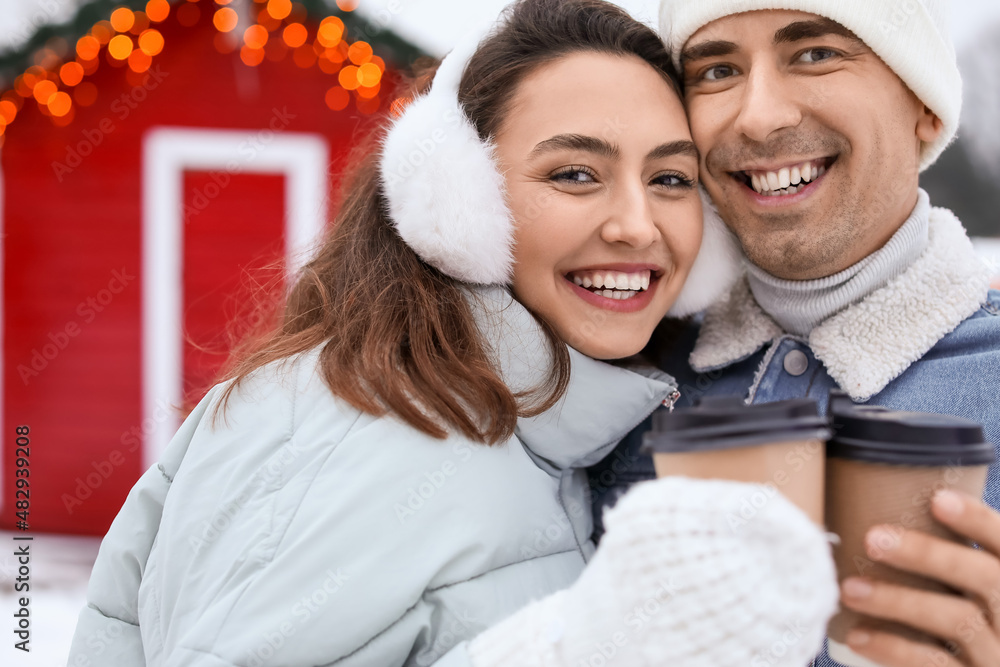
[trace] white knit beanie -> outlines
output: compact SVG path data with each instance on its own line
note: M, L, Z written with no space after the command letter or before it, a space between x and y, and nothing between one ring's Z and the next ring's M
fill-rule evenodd
M759 10L797 10L829 18L849 29L872 49L943 123L943 130L936 142L923 144L920 164L921 172L931 166L957 134L962 103L962 82L949 29L950 0L662 0L660 16L662 35L674 54L675 63L679 66L681 50L692 35L707 24L729 15Z

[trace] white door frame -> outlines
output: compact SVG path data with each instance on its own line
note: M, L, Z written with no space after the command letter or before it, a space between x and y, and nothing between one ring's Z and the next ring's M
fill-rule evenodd
M327 221L329 147L322 135L285 132L156 127L144 134L142 149L142 395L143 470L158 461L180 424L174 407L181 405L183 388L183 175L185 171L214 171L232 176L243 173L280 173L286 176L284 230L286 265L290 273L301 267L322 235Z

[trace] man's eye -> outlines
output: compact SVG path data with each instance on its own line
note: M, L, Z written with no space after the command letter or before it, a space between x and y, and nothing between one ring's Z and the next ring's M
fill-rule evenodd
M589 183L596 182L594 176L589 172L583 169L577 168L562 170L551 177L553 181L576 183Z
M712 81L724 79L736 75L736 70L732 66L726 65L716 65L707 69L703 72L702 77L705 80Z
M829 49L819 48L814 48L803 52L798 58L799 62L813 63L825 61L836 56L838 54L834 51Z

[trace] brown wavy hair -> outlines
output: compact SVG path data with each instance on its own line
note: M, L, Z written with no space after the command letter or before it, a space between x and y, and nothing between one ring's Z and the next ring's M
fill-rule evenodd
M551 346L553 363L546 382L531 391L515 394L504 384L492 360L489 345L475 323L463 284L422 261L397 233L389 217L378 174L379 142L384 132L384 124L355 153L361 156L346 184L343 202L327 237L314 258L302 269L284 304L282 315L272 328L239 344L224 378L235 380L224 392L223 409L233 390L256 369L319 346L321 375L333 393L364 413L380 416L390 411L415 429L440 439L453 429L478 442L493 444L511 437L518 417L540 414L559 400L568 385L570 364L567 348L544 318L535 314ZM589 51L641 58L657 70L679 92L680 84L668 51L655 33L619 8L601 0L521 0L506 9L501 28L482 42L463 73L458 100L484 142L497 135L520 82L535 68L572 52ZM420 94L429 87L433 67L413 83L412 94Z

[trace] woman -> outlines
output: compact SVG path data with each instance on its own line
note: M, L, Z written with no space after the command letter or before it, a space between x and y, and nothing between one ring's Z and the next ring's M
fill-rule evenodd
M702 212L697 185L698 165L669 56L654 33L611 5L595 0L521 0L487 38L461 46L444 61L429 92L409 105L353 181L330 238L302 274L290 296L282 327L200 403L172 442L162 462L140 479L106 538L92 578L89 605L81 615L70 663L228 666L601 664L614 654L626 665L676 657L681 664L745 662L780 638L786 616L807 630L782 656L803 662L815 652L836 593L825 539L796 508L778 499L740 542L723 534L725 511L737 509L743 486L667 480L639 487L609 516L606 542L594 557L584 467L600 459L623 435L676 392L672 379L652 370L647 376L602 361L638 354L679 294L699 251ZM769 542L797 555L754 571L748 565ZM767 605L751 601L761 577L776 585ZM801 603L794 586L815 580L820 589L814 601ZM709 530L715 538L684 541L688 533Z

